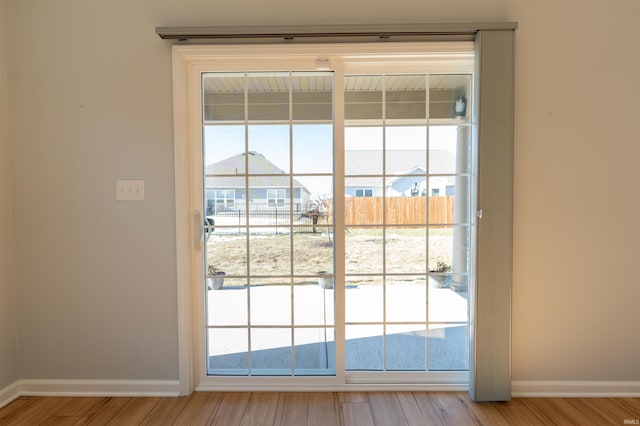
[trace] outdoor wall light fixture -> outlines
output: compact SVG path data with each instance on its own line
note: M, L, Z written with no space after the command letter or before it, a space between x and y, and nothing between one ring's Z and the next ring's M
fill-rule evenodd
M466 100L464 96L461 95L457 97L457 98L454 105L454 117L459 118L464 117L466 114Z

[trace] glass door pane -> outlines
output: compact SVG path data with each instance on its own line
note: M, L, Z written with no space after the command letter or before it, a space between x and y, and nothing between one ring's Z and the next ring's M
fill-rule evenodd
M469 110L466 105L471 93L471 75L381 74L345 76L345 172L346 274L345 301L346 369L352 371L410 371L463 370L468 368L468 308L467 285L469 266L471 163Z
M258 73L206 73L202 75L204 185L203 204L206 214L205 223L207 231L205 258L207 283L202 288L206 292L207 372L211 375L290 376L295 375L335 375L335 349L333 229L333 74L324 72L262 72Z

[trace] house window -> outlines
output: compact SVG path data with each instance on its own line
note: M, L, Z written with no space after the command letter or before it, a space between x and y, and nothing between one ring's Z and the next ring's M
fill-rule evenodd
M438 188L432 188L431 195L434 196L439 196L440 194L440 189Z
M361 189L356 189L355 192L355 196L358 197L372 197L373 195L373 189L369 188L363 188Z
M214 190L214 202L216 211L224 210L226 208L233 208L235 204L235 190L231 189L226 190Z
M267 189L267 201L268 207L272 208L277 207L284 207L286 199L286 189Z

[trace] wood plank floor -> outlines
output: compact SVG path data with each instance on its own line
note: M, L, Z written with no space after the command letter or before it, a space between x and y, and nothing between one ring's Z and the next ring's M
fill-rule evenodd
M198 392L187 397L165 398L91 397L82 398L62 397L22 397L0 409L0 425L209 425L283 425L304 426L361 425L365 426L444 425L619 425L640 423L640 398L516 398L507 403L472 403L465 392L373 392L307 393L233 393Z

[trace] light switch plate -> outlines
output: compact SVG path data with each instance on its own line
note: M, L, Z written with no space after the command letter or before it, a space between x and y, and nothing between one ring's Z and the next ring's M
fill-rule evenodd
M144 200L144 180L116 180L116 200L131 201L136 201Z

